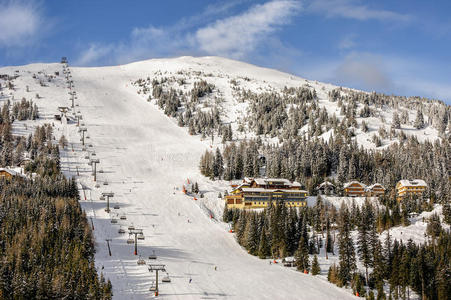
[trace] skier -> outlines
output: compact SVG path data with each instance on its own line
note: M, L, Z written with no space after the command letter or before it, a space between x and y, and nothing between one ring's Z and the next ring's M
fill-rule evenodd
M190 278L189 281L190 284L192 282L192 278Z
M215 265L214 270L217 271L217 266L216 267Z

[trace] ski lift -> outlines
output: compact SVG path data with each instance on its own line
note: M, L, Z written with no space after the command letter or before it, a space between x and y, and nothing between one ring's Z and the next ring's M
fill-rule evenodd
M137 234L137 239L140 240L144 240L145 238L142 232Z
M104 180L103 185L108 185L108 183L109 182L105 181Z
M102 195L103 196L100 196L99 200L104 201L105 199L106 198Z
M93 147L93 145L91 144L89 144L88 147Z
M137 264L140 265L145 265L146 263L144 259L140 256L138 260L137 259Z
M129 238L127 240L127 244L134 244L134 240L129 233Z
M135 229L134 225L129 225L128 228L129 231L135 230Z
M149 291L154 292L156 292L156 288L155 281L152 281L151 286L150 285Z
M95 187L98 188L100 187L100 184L98 183L96 183Z
M125 232L125 230L121 227L120 229L119 227L118 233L120 234L124 234Z
M91 161L89 161L88 164L90 167L92 165Z
M112 224L117 224L118 222L119 221L115 218L112 218L111 221Z
M103 169L101 169L100 168L99 173L104 173Z
M125 214L124 214L120 216L120 220L126 220L127 219Z
M169 283L171 282L171 280L168 273L165 274L167 275L162 278L162 282Z
M88 159L89 159L89 155L87 155L83 158Z
M157 259L157 257L154 250L153 249L153 253L150 255L149 256L149 260L153 260Z
M115 209L119 209L121 207L117 204L115 204L113 208Z

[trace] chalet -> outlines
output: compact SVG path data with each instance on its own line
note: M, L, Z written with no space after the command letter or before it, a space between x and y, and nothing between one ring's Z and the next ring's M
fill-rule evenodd
M426 190L427 189L427 185L425 181L420 179L417 179L413 180L400 180L396 185L397 196L397 200L399 201L406 197L413 196L415 195L418 196L422 195Z
M249 209L269 207L271 203L278 201L283 201L287 207L301 207L306 205L306 198L308 195L307 191L301 189L301 185L296 182L291 182L285 179L280 179L270 178L268 179L253 179L233 189L230 194L224 197L228 208Z
M7 168L0 168L0 178L5 179L11 179L12 177L19 176L23 176L19 173L18 173L14 170Z
M335 185L328 181L324 181L326 182L321 183L316 189L319 195L334 195L335 193Z
M386 190L381 184L377 183L371 185L366 187L365 192L366 190L366 195L370 197L379 197L384 195Z
M350 181L352 182L345 183L343 187L344 195L346 196L357 197L361 197L365 196L365 191L366 185L357 181Z

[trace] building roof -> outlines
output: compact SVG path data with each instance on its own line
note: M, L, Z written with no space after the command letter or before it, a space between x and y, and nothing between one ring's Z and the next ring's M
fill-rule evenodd
M332 182L326 181L324 181L324 182L319 185L318 185L317 189L328 186L333 187L334 187L336 186L331 183Z
M300 190L282 189L274 189L256 188L242 188L240 189L244 192L271 192L280 191L288 193L306 193L308 192L304 190Z
M415 179L413 180L401 180L397 183L399 183L403 186L407 186L411 187L416 186L422 186L427 187L427 183L424 180L420 179Z
M366 187L367 190L371 190L377 186L380 187L385 190L384 186L382 184L376 183L371 185Z
M17 176L19 174L13 170L6 168L0 168L0 172L4 171L8 173L13 176Z
M346 188L352 185L353 184L358 184L365 188L366 186L366 185L357 181L350 181L352 182L348 182L344 184L343 188Z

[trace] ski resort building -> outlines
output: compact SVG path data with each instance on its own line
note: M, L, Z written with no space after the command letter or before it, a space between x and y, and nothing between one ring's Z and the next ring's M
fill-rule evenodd
M264 179L251 179L244 182L239 186L233 189L229 195L225 196L226 204L228 208L247 209L262 208L269 207L271 203L278 201L283 201L287 207L301 207L306 205L306 198L308 195L307 191L301 189L300 183L296 182L291 182L285 179L270 178Z
M413 180L401 180L397 183L396 187L397 195L397 200L399 201L406 197L413 196L419 196L423 194L426 190L427 189L427 185L425 181L420 179L417 179Z
M366 185L357 181L350 181L352 182L345 183L343 187L343 191L345 196L356 197L361 197L365 196L366 190L365 192L366 186Z
M386 190L381 184L377 183L371 185L366 187L366 195L369 197L379 197L384 195Z
M15 170L8 168L0 168L0 179L10 179L13 177L19 176L21 177L25 177L24 175L20 173Z

